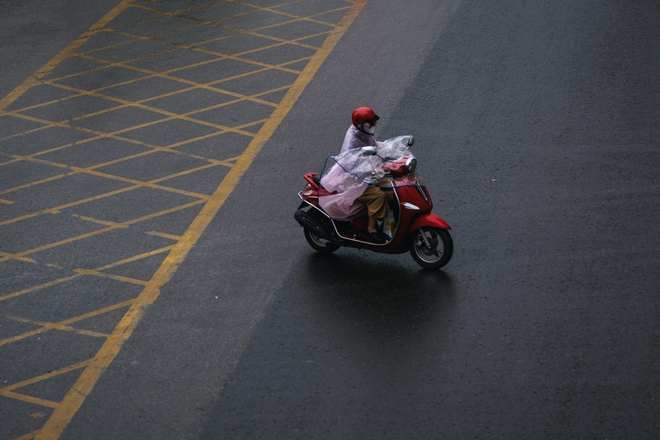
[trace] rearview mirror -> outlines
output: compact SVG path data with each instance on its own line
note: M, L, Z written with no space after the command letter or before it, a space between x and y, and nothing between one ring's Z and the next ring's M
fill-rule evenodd
M371 156L376 155L376 148L372 146L365 146L367 147L362 147L361 150L362 154L370 155Z

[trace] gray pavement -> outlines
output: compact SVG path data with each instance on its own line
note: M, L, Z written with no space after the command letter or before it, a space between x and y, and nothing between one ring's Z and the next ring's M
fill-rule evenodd
M309 1L268 9L244 10L245 4L219 2L168 16L182 3L156 2L124 10L79 49L87 55L67 58L0 114L2 260L0 267L0 438L54 433L52 420L65 413L61 438L358 438L542 438L656 438L659 431L658 276L660 225L658 182L660 8L653 0L615 5L592 2L536 3L420 0L415 6L390 0L367 2L313 77L304 78L305 60L323 42L322 23L340 23L346 3ZM408 255L381 255L345 248L326 258L311 251L293 217L304 172L319 169L324 157L337 151L353 107L372 104L382 118L377 137L413 133L421 173L437 203L434 211L451 223L455 255L443 271L421 271ZM58 13L24 12L24 18L52 19L54 31L29 57L17 56L3 98L115 5L97 5L72 27L62 26ZM293 75L310 81L295 102L205 227L195 226L269 118L264 106L280 104ZM145 293L156 292L138 320L131 320L131 309ZM269 50L263 39L285 38L287 50ZM105 366L97 360L107 346L119 350ZM129 324L125 341L113 344L122 325ZM181 250L197 228L199 236L186 254ZM104 369L90 384L87 365ZM280 1L247 1L264 9ZM260 77L249 69L276 65ZM168 266L167 254L182 259L180 266ZM5 3L14 16L24 9ZM78 409L70 396L83 393ZM308 19L286 22L292 13Z

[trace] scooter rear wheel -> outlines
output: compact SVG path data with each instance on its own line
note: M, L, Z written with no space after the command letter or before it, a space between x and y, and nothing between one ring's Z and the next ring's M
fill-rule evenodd
M313 249L320 253L330 253L334 252L339 249L340 246L336 245L329 241L320 237L313 232L306 228L304 228L304 234L307 241Z
M414 260L421 266L428 269L438 269L446 265L452 257L453 251L453 241L448 231L443 229L435 228L421 228L414 231L410 245L410 252Z

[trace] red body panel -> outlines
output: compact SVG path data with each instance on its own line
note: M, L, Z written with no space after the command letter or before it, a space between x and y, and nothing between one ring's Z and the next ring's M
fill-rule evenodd
M450 230L451 228L447 222L440 217L432 213L428 213L415 217L408 228L408 231L413 231L418 229L422 227L432 227L442 229Z

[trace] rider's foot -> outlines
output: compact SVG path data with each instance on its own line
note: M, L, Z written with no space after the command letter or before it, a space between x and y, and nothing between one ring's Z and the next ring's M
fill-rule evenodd
M371 232L369 233L370 241L371 241L375 242L373 243L385 243L390 239L387 235L380 232Z

